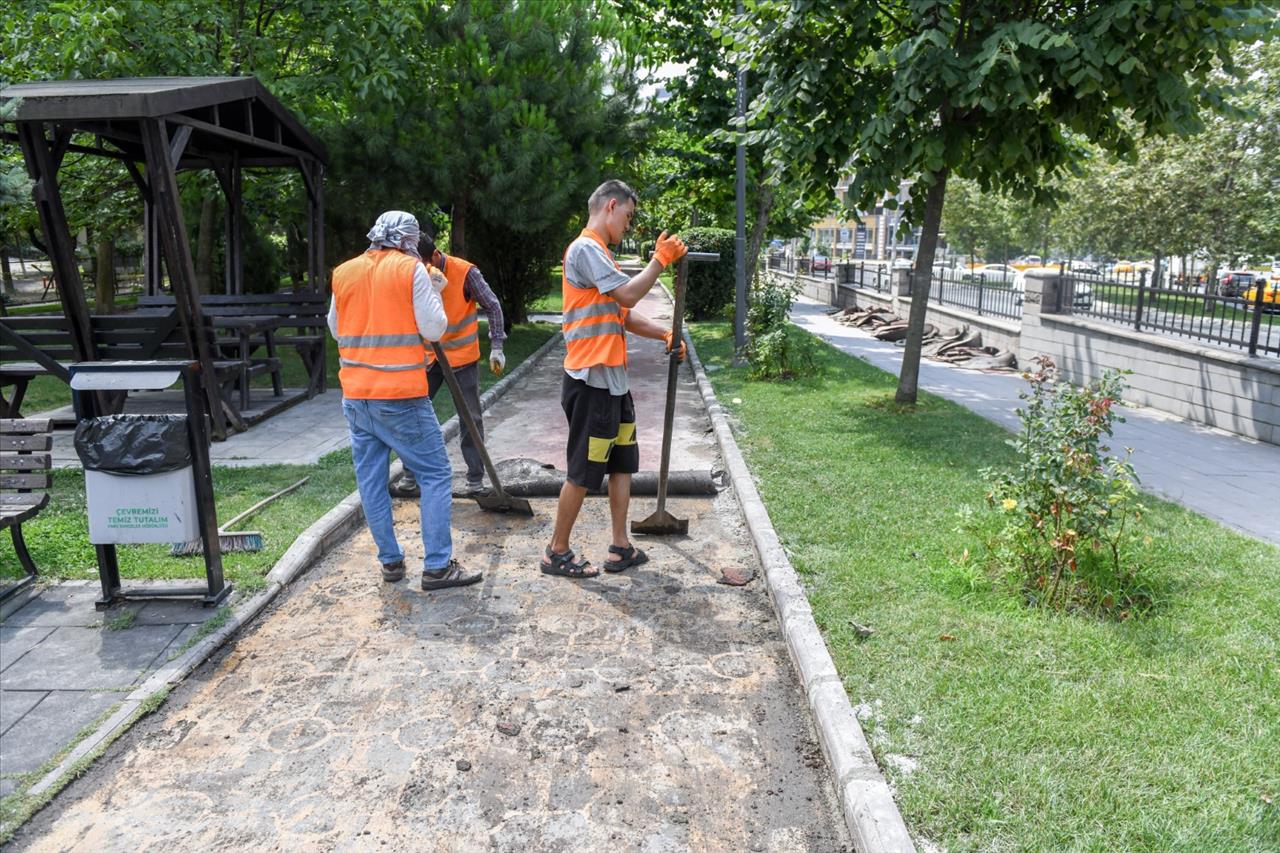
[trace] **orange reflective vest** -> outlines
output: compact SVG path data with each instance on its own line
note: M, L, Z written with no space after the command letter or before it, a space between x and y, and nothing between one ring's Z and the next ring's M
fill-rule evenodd
M354 399L397 399L427 396L428 390L424 356L424 344L417 328L413 306L413 278L418 259L395 249L370 250L333 270L332 283L337 315L338 344L340 360L339 378L344 396Z
M476 362L480 359L479 332L476 300L464 297L464 286L467 275L474 265L456 256L448 256L445 265L446 288L440 293L449 325L439 342L445 353L448 363L454 367L462 367ZM433 364L435 359L434 351L428 348L427 353L428 364Z
M562 330L566 344L565 369L575 370L595 366L625 366L627 362L627 347L625 333L625 322L629 310L607 294L603 294L594 287L575 287L562 273L562 287L563 305ZM584 229L580 236L588 237L600 245L614 266L618 266L603 239L591 229Z

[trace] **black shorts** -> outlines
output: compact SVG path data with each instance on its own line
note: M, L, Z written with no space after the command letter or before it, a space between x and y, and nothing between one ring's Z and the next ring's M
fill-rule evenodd
M612 473L634 474L639 470L639 453L636 438L635 412L631 394L612 396L607 389L593 387L565 373L562 384L562 406L569 423L567 447L567 480L595 492L601 488L605 474Z

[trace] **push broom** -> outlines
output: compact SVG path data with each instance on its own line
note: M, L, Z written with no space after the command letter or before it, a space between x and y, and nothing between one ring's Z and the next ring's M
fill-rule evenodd
M262 550L264 543L262 533L257 531L247 531L229 532L229 529L273 501L299 488L310 480L308 476L260 501L234 517L218 528L219 546L221 552L254 552ZM203 553L203 539L196 539L182 543L175 543L171 550L171 556L195 556Z

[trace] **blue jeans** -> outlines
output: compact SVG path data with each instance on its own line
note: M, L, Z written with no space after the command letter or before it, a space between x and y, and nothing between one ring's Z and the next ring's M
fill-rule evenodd
M350 431L355 472L366 520L379 551L378 558L383 565L394 564L405 557L395 536L388 486L389 452L395 451L420 484L421 528L425 553L424 570L436 571L447 566L452 556L451 527L452 486L450 464L437 418L428 397L389 400L344 399L343 407Z

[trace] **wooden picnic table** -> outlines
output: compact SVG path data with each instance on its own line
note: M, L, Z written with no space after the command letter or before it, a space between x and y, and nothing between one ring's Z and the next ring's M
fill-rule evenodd
M248 409L250 402L250 378L258 373L267 372L271 375L273 392L276 397L284 396L280 362L276 354L274 331L281 325L282 317L270 315L243 315L239 316L215 316L210 318L214 330L228 332L230 340L219 343L220 348L234 350L229 355L240 360L239 394L241 411ZM254 359L253 352L259 347L266 347L266 357Z

